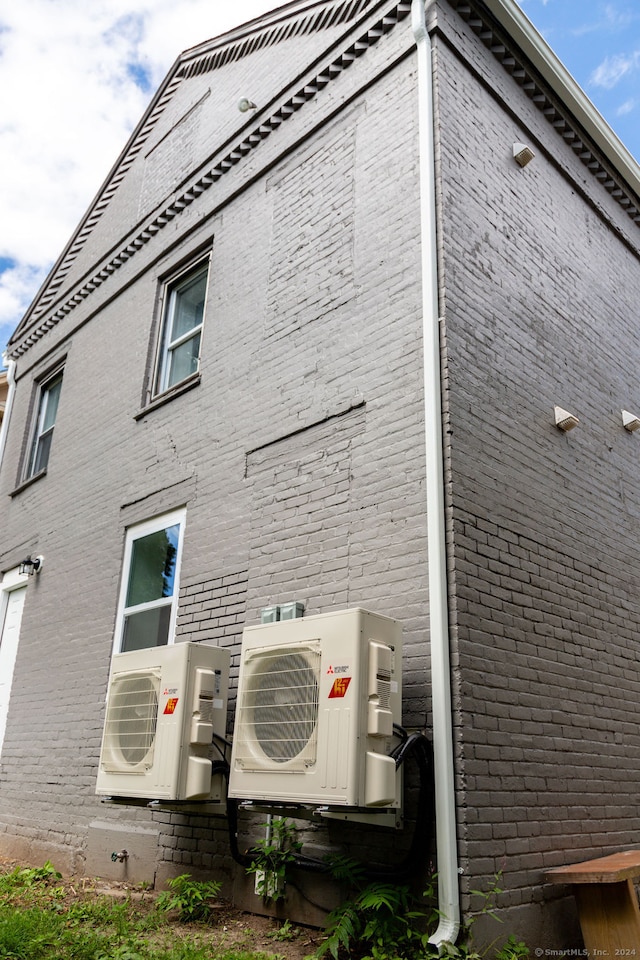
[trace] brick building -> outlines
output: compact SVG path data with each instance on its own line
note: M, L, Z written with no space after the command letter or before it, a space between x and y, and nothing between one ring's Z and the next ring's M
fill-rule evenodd
M411 9L410 0L299 0L180 56L8 346L11 406L0 442L0 621L3 625L0 700L0 851L30 860L49 858L68 871L119 875L107 852L125 847L137 853L127 868L159 881L184 869L223 877L237 898L250 898L229 854L224 818L101 804L94 793L109 665L127 629L153 630L158 643L195 640L229 649L233 692L244 625L258 623L263 608L298 599L308 615L360 606L399 620L403 634L403 725L433 737L436 775L436 848L443 915L452 928L475 908L471 892L503 872L498 908L506 927L543 947L568 948L580 943L571 898L543 883L543 869L638 844L640 731L632 708L640 692L638 441L621 413L640 414L634 322L640 290L640 170L512 0L441 0ZM137 540L163 533L179 560L161 603L140 612L120 596ZM570 433L556 426L555 406L580 421ZM36 577L18 572L25 556L45 558ZM363 850L374 842L364 825L357 834Z
M6 406L6 400L8 392L8 381L6 372L4 370L0 370L0 424L1 424L4 414Z

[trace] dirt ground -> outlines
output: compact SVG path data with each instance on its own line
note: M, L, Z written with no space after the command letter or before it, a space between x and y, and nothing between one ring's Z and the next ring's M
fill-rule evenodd
M177 939L191 939L201 944L210 943L227 948L261 951L288 960L303 960L315 951L322 940L321 932L314 928L292 925L283 929L280 921L244 912L222 899L214 902L211 919L204 923L181 924L170 913L172 931ZM56 888L64 884L66 901L71 904L85 898L108 896L118 900L130 899L152 909L158 893L152 890L142 890L137 885L83 877L71 878L66 877L55 881ZM0 857L0 873L8 873L25 865Z
M228 901L220 900L214 904L211 920L205 923L181 924L174 920L171 924L178 938L194 938L201 942L209 942L225 946L264 951L289 960L303 960L313 953L322 940L321 932L313 928L292 925L282 931L282 923L274 919L247 913L236 908ZM158 894L150 890L141 894L134 888L128 888L126 884L98 881L95 887L96 895L107 895L117 898L134 897L152 902Z

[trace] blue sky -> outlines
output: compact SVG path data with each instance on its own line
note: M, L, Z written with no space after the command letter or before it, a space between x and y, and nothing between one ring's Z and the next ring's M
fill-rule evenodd
M152 94L181 50L205 41L278 5L272 0L129 0L22 0L4 4L0 16L0 118L0 358L9 336L22 317L144 111ZM632 154L640 160L640 0L519 0L524 11Z
M576 0L521 0L520 4L525 13L635 158L640 160L640 3L636 0L612 0L608 2Z

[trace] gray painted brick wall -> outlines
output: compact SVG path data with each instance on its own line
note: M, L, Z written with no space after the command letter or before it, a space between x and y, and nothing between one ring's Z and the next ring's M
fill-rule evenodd
M465 802L459 806L459 839L465 874L463 890L486 887L502 871L504 917L534 945L579 946L573 903L542 883L543 869L636 845L639 825L636 796L640 773L635 704L640 692L637 583L638 571L637 440L622 428L620 409L638 409L637 351L631 331L640 289L639 236L626 214L585 172L580 160L468 28L451 17L451 32L438 47L439 91L447 335L449 477L453 526L456 622L458 782ZM574 412L582 422L565 436L553 424L554 403ZM536 157L523 171L510 160L511 143L517 140L532 144ZM448 45L455 29L457 52Z
M126 526L182 505L187 513L177 636L229 646L236 679L242 625L258 621L261 607L297 598L310 614L357 604L401 619L404 633L404 723L419 729L430 713L422 391L415 60L408 23L398 26L199 201L189 208L23 357L0 486L0 564L8 570L28 551L45 553L45 569L29 586L0 775L0 842L5 850L67 857L69 867L81 870L92 823L158 831L158 878L189 869L233 877L222 823L201 817L100 807L93 794ZM478 907L471 893L503 871L499 907L515 931L535 944L570 947L575 938L570 902L542 885L543 868L633 844L640 826L635 800L640 772L640 743L633 711L638 693L638 575L637 438L622 430L619 409L640 410L633 322L640 289L637 228L461 15L444 2L437 7L436 61L445 449L459 837L465 910ZM207 247L213 252L198 386L145 413L161 280ZM241 60L218 73L215 97L203 99L204 79L184 84L147 144L168 165L186 130L196 163L212 148L212 121L248 65ZM48 474L13 496L36 378L65 353L65 375ZM151 198L143 159L136 161L78 262L84 269ZM579 415L580 427L565 436L552 423L555 402ZM536 160L522 171L510 157L515 139L533 143ZM295 43L298 70L319 49L317 36ZM264 49L247 59L257 70L273 60Z
M138 275L127 266L97 316L66 339L60 326L21 363L6 469L2 469L2 568L15 564L27 545L46 554L45 570L30 583L1 772L0 823L6 850L31 835L36 846L49 838L58 858L68 843L78 870L86 853L95 870L98 824L111 823L133 842L140 827L158 830L158 878L184 871L231 870L221 823L197 817L100 806L93 794L126 526L185 504L187 512L177 637L231 646L233 678L237 672L242 625L258 621L262 606L295 598L303 601L309 614L355 604L406 619L405 642L425 653L426 629L419 357L415 351L418 292L415 275L418 260L413 76L400 66L376 81L376 109L361 95L324 128L298 126L299 147L286 144L276 166L204 222L179 221L180 240ZM140 416L159 281L189 254L210 246L212 257L199 386ZM49 349L59 341L66 358L65 375L48 474L12 497L34 378L49 362ZM428 686L408 666L407 721L423 722ZM398 57L398 41L390 36L387 50L377 52L350 91ZM130 217L139 207L134 182L149 201L136 166L115 207L130 195ZM158 151L179 150L181 124ZM195 144L197 111L190 115L189 142ZM74 324L91 314L89 302L74 315ZM111 241L112 221L108 213L104 235ZM300 482L300 495L292 496L292 476Z

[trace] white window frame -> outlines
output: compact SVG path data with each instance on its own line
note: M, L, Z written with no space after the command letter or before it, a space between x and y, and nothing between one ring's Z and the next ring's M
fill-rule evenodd
M208 255L192 263L186 268L166 281L164 286L162 318L158 354L154 378L153 396L158 396L179 386L198 372L202 350L202 339L209 282L211 257ZM179 336L173 338L173 326L180 293L195 276L203 273L205 277L205 296L201 321ZM198 364L196 370L174 383L169 383L172 367L172 359L176 349L191 340L199 334Z
M174 643L177 618L180 583L180 571L186 519L186 508L181 508L131 526L126 531L125 545L113 650L114 654L121 652L124 638L125 619L129 613L155 609L164 606L171 606L167 645ZM179 523L179 533L175 566L173 595L130 607L126 605L134 543L139 539L168 528Z
M56 418L50 426L44 429L49 403L52 388L58 383L63 383L64 367L60 366L40 382L37 395L37 407L29 444L29 452L24 477L25 481L46 473L50 459L51 445L49 447L45 465L36 470L36 466L41 445L44 437L52 437L57 420L57 408L56 412Z

